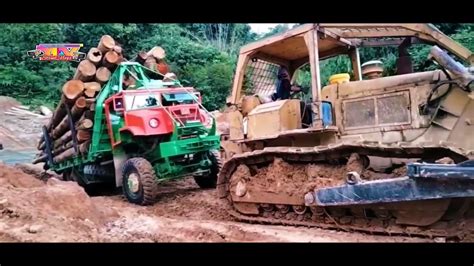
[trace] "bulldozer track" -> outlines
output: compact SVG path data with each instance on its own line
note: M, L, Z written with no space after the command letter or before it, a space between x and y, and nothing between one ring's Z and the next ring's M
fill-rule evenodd
M361 155L397 158L420 158L426 160L432 160L444 157L451 157L456 163L472 158L472 151L467 151L450 146L444 143L436 144L429 144L425 143L418 145L398 143L390 145L385 144L364 142L362 143L340 143L328 146L308 147L268 147L261 150L257 150L236 155L225 162L219 176L217 187L219 197L226 201L229 214L239 221L251 223L313 227L325 229L362 232L372 234L415 236L429 238L440 237L460 239L474 231L470 228L466 228L467 219L461 218L445 221L439 221L427 227L400 225L396 223L394 217L384 218L376 218L349 216L342 219L332 217L328 212L332 207L325 207L323 215L315 215L309 210L302 214L296 214L292 208L284 214L276 210L263 210L259 206L259 214L255 215L241 213L236 209L230 193L230 178L239 165L251 166L258 164L270 163L276 158L281 158L290 163L314 163L327 161L332 159L347 158L353 153L357 153Z

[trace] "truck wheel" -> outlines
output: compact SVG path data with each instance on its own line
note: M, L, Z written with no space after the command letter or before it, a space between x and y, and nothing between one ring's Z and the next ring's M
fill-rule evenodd
M77 169L71 168L72 169L68 169L63 172L63 179L66 181L71 181L75 182L86 190L87 186L85 182L83 180L80 175L81 175Z
M123 192L129 202L141 205L148 205L154 203L157 195L157 191L158 185L154 171L154 170L150 162L143 158L131 158L125 162L122 173L123 175L122 188L123 186Z
M209 174L204 176L194 176L194 179L197 184L200 188L216 188L217 178L220 170L222 166L222 164L220 156L219 151L212 151L210 152L209 153L209 157L212 163L212 165L210 169L211 170Z

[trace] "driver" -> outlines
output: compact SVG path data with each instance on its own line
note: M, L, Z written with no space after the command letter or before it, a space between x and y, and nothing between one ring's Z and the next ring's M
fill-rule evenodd
M293 92L297 92L301 90L301 88L297 86L293 86L291 85L289 73L287 68L283 66L281 66L279 70L277 75L278 81L276 91L272 96L272 100L274 101L279 100L284 100L289 99L292 93Z
M146 105L147 107L156 106L157 104L157 99L155 97L151 96L146 99L147 105Z

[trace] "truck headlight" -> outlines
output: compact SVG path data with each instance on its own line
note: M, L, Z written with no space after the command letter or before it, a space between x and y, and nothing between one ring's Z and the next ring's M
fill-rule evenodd
M149 123L150 127L155 128L157 128L159 125L159 121L157 119L153 118L149 120Z

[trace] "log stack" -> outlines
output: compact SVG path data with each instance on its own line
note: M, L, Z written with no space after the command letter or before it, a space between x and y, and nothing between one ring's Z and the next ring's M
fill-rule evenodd
M46 127L52 143L52 153L54 163L59 163L78 155L85 155L89 149L94 121L95 100L102 88L108 81L116 68L124 59L122 47L109 35L103 35L97 46L89 50L85 59L80 62L71 80L67 81L62 88L62 96ZM165 51L160 47L156 46L148 52L140 52L134 60L155 71L158 71L164 75L168 72L169 68L165 62ZM39 153L33 163L38 163L47 161L47 156L44 136L42 136L38 144ZM123 84L126 88L135 83L132 77L126 77L123 81ZM77 152L75 148L73 140L77 140ZM72 123L74 130L70 129Z

